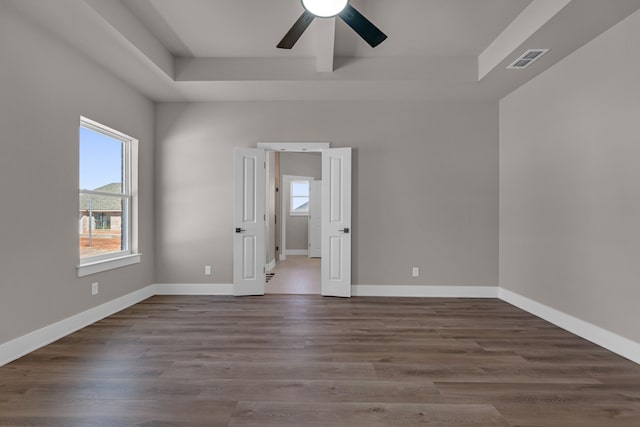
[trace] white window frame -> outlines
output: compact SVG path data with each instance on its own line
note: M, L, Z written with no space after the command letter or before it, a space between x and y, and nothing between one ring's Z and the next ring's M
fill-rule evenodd
M295 179L290 182L289 193L289 216L309 216L308 206L306 210L299 210L293 211L293 201L294 197L303 197L301 196L293 196L293 188L294 184L299 183L306 183L310 189L310 180L304 179ZM308 195L306 199L310 199L310 195Z
M82 116L80 120L80 127L89 129L111 137L123 142L124 146L123 173L122 193L118 194L82 189L78 184L79 194L114 197L121 197L127 201L126 219L123 212L123 226L127 226L124 234L127 244L127 250L96 256L81 258L78 252L79 263L77 267L78 278L84 276L139 263L142 255L138 252L138 239L137 234L138 224L138 166L138 140L123 133ZM81 197L78 197L78 204Z

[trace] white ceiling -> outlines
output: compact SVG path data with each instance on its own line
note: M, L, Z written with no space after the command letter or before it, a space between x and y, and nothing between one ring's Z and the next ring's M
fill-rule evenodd
M218 57L287 57L314 56L315 42L313 27L306 32L292 51L277 49L276 45L303 11L300 0L123 0L123 2L152 33L174 56L203 58ZM338 20L336 31L336 56L445 56L478 55L532 0L352 0L351 4L386 33L390 38L373 50L343 22Z
M154 100L161 101L265 100L476 99L498 99L560 60L570 53L640 8L640 0L352 0L351 4L389 36L374 50L341 20L316 19L291 51L278 49L276 45L304 10L298 0L1 0L56 36L79 50ZM528 48L550 48L550 52L526 70L506 70L506 65Z

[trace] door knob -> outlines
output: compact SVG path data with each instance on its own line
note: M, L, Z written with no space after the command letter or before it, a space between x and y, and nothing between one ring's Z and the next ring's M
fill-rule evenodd
M235 230L236 233L240 233L246 231L245 229L237 228Z
M351 231L350 230L349 228L345 228L341 230L338 231L345 233L346 234L347 234Z

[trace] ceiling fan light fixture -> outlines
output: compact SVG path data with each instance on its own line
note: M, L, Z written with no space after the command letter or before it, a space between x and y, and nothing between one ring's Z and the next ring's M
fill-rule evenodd
M309 12L314 15L318 17L332 17L337 15L344 10L347 5L349 0L301 0L303 7Z
M337 15L363 39L367 43L372 47L376 47L388 37L378 28L350 4L349 0L301 0L304 11L278 44L276 48L285 49L292 49L298 40L316 17L325 18L329 18Z

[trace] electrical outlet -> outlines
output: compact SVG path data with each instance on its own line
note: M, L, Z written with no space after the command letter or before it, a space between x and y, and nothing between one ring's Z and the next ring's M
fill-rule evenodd
M211 266L207 265L206 267L205 265L205 275L210 275L212 274L212 270Z
M419 277L419 267L413 267L412 270L412 276L415 277Z
M91 284L91 294L93 295L97 295L99 292L99 283L97 282L95 282Z

